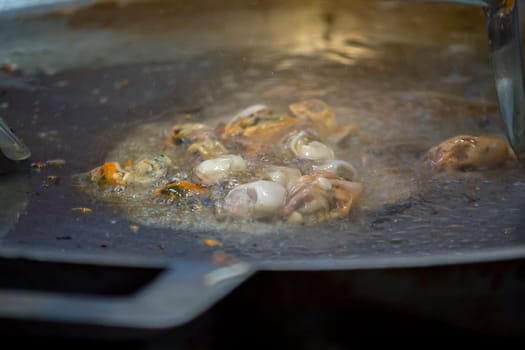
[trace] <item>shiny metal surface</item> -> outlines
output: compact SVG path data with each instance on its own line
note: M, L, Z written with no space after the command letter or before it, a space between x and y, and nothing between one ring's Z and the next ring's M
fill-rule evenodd
M66 159L65 166L29 169L30 201L17 215L0 246L2 257L83 264L145 266L166 269L166 274L150 286L115 303L100 296L74 297L57 293L50 295L33 291L2 290L0 312L13 318L45 318L82 323L159 328L180 325L208 307L259 270L315 270L412 269L512 261L525 258L525 177L521 168L494 172L459 180L435 182L436 189L333 224L259 236L209 230L184 231L144 225L134 232L129 225L137 224L125 209L92 198L72 187L71 176L99 165L119 143L144 123L166 122L190 113L203 120L264 99L285 106L288 101L307 96L327 97L342 112L355 111L367 132L379 132L383 142L372 144L368 150L389 157L394 164L412 164L426 148L448 136L462 132L503 134L488 56L484 18L478 8L441 4L360 1L313 1L249 3L243 1L194 3L162 1L118 7L108 4L22 18L10 17L0 22L0 40L5 43L0 60L17 63L22 74L0 72L1 102L8 122L33 151L31 162ZM226 272L216 256L242 264ZM220 248L209 248L202 242L211 237L224 243ZM91 215L78 215L74 207L90 207ZM521 287L518 269L511 271L511 281ZM60 184L48 183L48 176L59 176ZM414 139L399 139L400 130ZM405 13L406 17L391 16L392 12ZM406 127L420 121L416 130ZM149 312L143 319L135 316Z
M511 0L504 2L498 6L489 7L485 9L491 57L499 100L500 111L505 124L507 137L519 159L525 158L525 77L523 69L523 37L519 15L522 4L518 1Z

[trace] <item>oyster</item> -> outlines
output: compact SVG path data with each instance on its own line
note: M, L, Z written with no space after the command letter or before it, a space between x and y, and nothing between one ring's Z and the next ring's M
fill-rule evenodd
M246 161L241 156L235 155L225 155L217 158L206 160L200 163L195 169L195 173L204 184L213 184L223 180L233 173L237 172L241 172L247 169Z
M301 130L290 137L287 146L293 153L295 155L302 159L317 160L322 159L327 160L331 160L335 158L334 151L329 147L323 143L316 140L312 140L305 131Z
M295 221L302 222L304 215L314 215L319 219L336 218L348 215L353 205L359 201L364 188L361 183L348 181L327 172L319 172L305 175L298 179L289 190L283 212L285 218L291 218Z
M270 166L263 169L263 176L267 179L280 184L286 187L290 184L296 181L301 175L301 171L296 168L280 166Z
M516 158L512 150L504 139L490 136L481 136L459 135L446 140L428 150L422 159L424 163L430 165L431 169L444 170L446 169L459 170L489 169L499 167L508 163L516 163Z
M286 194L286 190L281 184L270 181L261 180L240 185L231 190L225 198L223 208L225 212L232 216L246 218L254 218L258 219L278 216L285 203Z
M311 121L318 129L322 129L324 131L332 131L336 129L337 125L335 115L329 106L324 102L318 99L311 99L291 104L289 108L293 115L301 119Z

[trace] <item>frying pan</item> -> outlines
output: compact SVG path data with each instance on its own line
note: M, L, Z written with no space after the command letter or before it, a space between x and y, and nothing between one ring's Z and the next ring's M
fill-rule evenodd
M205 228L191 229L148 225L129 214L129 209L87 195L73 185L73 177L103 163L112 149L143 125L183 120L185 114L205 122L217 115L229 115L248 105L268 101L281 108L294 101L313 96L325 99L336 111L356 116L373 141L363 152L376 155L391 165L413 166L425 150L446 137L461 133L503 134L489 62L482 13L476 8L459 5L385 1L270 1L231 1L76 2L66 7L35 7L4 13L0 22L1 60L10 65L0 73L0 102L2 117L31 150L32 159L16 164L17 184L1 187L11 201L1 201L4 224L1 245L0 318L10 320L31 320L136 330L158 330L175 327L191 321L255 274L265 271L332 271L348 285L344 292L464 327L518 335L524 330L525 178L521 167L436 179L408 194L372 207L359 208L346 219L288 230L272 229L260 234ZM203 240L217 239L223 246L209 248ZM39 167L30 164L65 159ZM90 213L72 208L90 208Z

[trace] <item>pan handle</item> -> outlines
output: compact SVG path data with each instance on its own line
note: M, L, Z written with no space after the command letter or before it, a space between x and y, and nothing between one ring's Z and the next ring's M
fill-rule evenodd
M2 258L2 272L10 269L5 267L10 265L13 271L10 279L19 281L9 286L9 276L4 276L0 284L0 319L6 319L24 321L43 321L58 324L74 325L80 333L85 326L99 326L131 330L156 331L176 327L191 320L213 305L250 277L255 270L250 264L242 263L221 267L206 261L185 261L175 262L166 268L151 268L122 266L105 264L70 263L32 260L32 269L26 266L28 259L8 259ZM132 285L130 293L122 284ZM145 283L135 283L141 279L149 281ZM149 274L155 278L143 278ZM85 290L77 285L84 284ZM57 288L55 284L64 284ZM98 287L91 286L98 283Z

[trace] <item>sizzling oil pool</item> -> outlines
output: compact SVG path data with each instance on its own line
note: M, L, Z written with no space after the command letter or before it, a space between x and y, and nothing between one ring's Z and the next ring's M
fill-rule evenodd
M214 127L230 120L243 109L255 104L265 104L277 113L287 113L289 104L313 98L322 99L333 109L338 125L355 125L357 132L334 147L335 158L349 162L355 167L364 189L361 199L351 210L348 216L318 223L301 225L274 220L217 220L214 210L200 206L190 209L178 206L178 202L160 203L152 196L156 186L128 186L123 192L108 192L90 183L84 188L90 195L117 209L132 221L141 225L187 231L215 231L219 233L297 233L364 232L392 230L465 230L479 218L497 213L508 205L507 194L522 178L520 169L505 169L437 174L421 171L421 157L431 147L452 136L460 134L503 136L496 105L491 95L490 72L475 65L463 68L468 78L451 80L447 70L457 67L443 67L443 76L434 72L433 89L429 89L432 81L414 79L414 68L408 63L378 70L375 64L353 67L328 60L323 56L280 55L273 52L240 54L233 52L226 61L245 62L247 57L258 57L245 68L222 67L211 76L197 83L212 87L214 94L200 96L199 111L190 114L165 111L157 121L140 125L124 136L106 156L106 161L123 164L130 160L134 162L164 154L173 159L171 173L175 178L182 162L176 151L166 146L165 140L170 138L172 125L184 123L201 123ZM419 62L441 60L435 54L414 50ZM195 67L206 66L206 58L192 61ZM441 211L445 216L436 222L431 215ZM471 92L473 81L477 90Z

